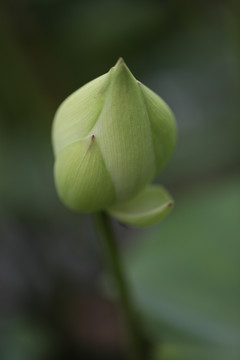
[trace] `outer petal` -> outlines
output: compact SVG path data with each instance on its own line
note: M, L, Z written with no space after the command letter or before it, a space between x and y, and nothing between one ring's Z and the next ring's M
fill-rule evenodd
M120 59L112 71L110 83L106 92L106 97L103 109L96 124L92 130L92 134L96 134L99 138L99 143L107 169L111 175L116 191L118 201L122 202L132 197L136 194L151 181L155 174L155 156L153 146L151 128L142 94L137 81L133 76L123 61Z
M168 106L158 95L142 84L140 86L143 97L151 128L153 143L155 157L156 163L156 171L155 176L162 169L169 159L173 151L175 145L176 139L176 123L173 114Z
M53 126L53 144L55 155L63 148L77 140L83 139L88 135L95 124L102 110L105 98L105 94L110 80L110 72L103 75L88 83L69 96L60 106L55 116Z
M155 185L147 186L147 187L135 197L126 203L120 204L109 209L108 208L108 213L120 221L130 225L141 227L148 226L158 222L164 218L171 210L174 203L172 198L166 190L161 186Z
M56 186L59 196L65 205L74 210L85 212L97 211L109 206L115 201L116 197L114 186L107 170L99 147L97 138L91 137L84 140L73 143L63 149L58 155L55 164L54 170Z

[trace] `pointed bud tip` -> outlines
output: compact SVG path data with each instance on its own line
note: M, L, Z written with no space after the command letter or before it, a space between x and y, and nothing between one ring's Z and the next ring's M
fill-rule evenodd
M134 78L132 74L122 57L120 57L117 62L115 66L114 67L114 71L115 75L124 74L133 78Z
M117 69L121 70L119 69L127 68L127 66L123 58L121 56L113 67L111 67L109 71L112 71Z
M124 60L121 56L118 60L117 64L125 64Z
M115 68L119 68L123 66L126 67L127 67L127 66L123 58L121 57L120 57L117 62L115 66Z

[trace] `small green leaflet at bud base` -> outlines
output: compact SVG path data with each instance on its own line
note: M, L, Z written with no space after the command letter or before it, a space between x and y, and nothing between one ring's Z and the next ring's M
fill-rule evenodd
M57 191L64 204L71 209L81 212L92 212L104 210L121 221L135 226L146 226L161 220L169 211L172 206L173 201L169 194L161 187L154 186L154 191L149 190L149 184L169 160L175 145L176 137L176 125L172 112L161 98L134 78L124 61L120 58L116 65L107 73L86 84L67 98L60 106L55 116L52 135L55 158L54 174Z

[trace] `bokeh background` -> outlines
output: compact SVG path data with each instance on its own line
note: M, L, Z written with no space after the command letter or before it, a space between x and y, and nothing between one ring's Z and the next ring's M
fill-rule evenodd
M123 359L125 343L122 324L104 272L104 263L90 216L74 213L65 209L56 196L52 175L53 159L51 144L51 125L55 111L63 99L85 83L106 72L122 56L136 77L160 95L174 111L178 126L178 143L172 160L156 181L165 185L176 200L174 211L163 222L145 230L136 230L114 223L125 262L125 267L146 336L155 341L153 359L166 360L239 359L240 349L240 169L240 27L239 1L197 1L43 0L2 0L0 6L0 263L0 360Z

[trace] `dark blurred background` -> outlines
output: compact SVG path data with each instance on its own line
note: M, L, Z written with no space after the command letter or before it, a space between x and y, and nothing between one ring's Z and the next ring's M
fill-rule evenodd
M51 124L58 105L72 92L87 82L104 73L122 56L136 78L154 90L169 104L176 116L178 127L178 143L172 160L156 181L165 185L176 200L175 209L167 219L151 228L140 231L114 224L125 261L125 267L146 336L157 344L151 359L167 360L240 359L240 264L240 157L240 14L238 1L197 1L43 0L2 0L0 4L0 266L0 360L121 359L124 353L125 343L122 324L104 274L104 263L90 216L70 212L58 201L53 182L53 157L51 145Z

